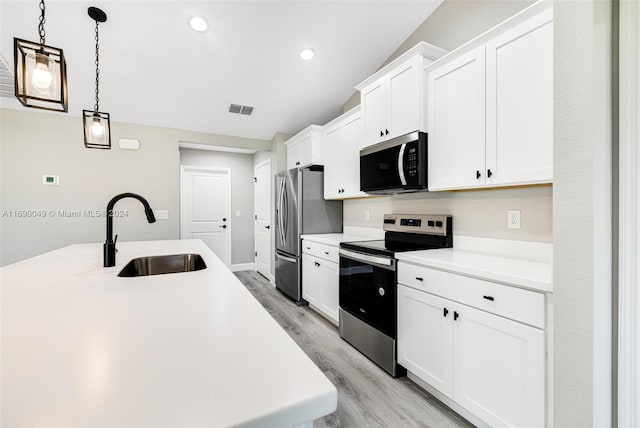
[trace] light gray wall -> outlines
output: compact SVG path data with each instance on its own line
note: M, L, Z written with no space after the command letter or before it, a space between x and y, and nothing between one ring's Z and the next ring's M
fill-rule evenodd
M426 192L344 201L344 224L350 226L373 227L381 228L384 213L424 213L453 215L454 235L458 235L544 242L552 242L552 186L543 186L524 189L510 189L460 192ZM507 213L509 209L521 209L521 229L507 229ZM370 221L365 220L365 210L370 211Z
M169 209L169 219L147 225L140 203L132 200L121 200L115 209L129 211L129 217L115 219L114 228L121 241L156 239L177 239L179 235L179 161L178 140L218 145L233 145L267 151L271 145L269 141L253 140L158 127L112 122L112 150L85 149L83 142L81 118L70 115L8 109L0 109L0 210L44 210L48 216L43 218L17 218L8 216L0 217L0 265L4 265L70 244L92 242L105 242L105 219L86 217L63 218L50 216L48 211L104 210L111 197L122 192L136 192L147 198L153 209ZM138 152L117 149L118 138L138 138L141 142L141 148ZM42 174L60 175L60 186L54 187L42 185Z
M462 45L533 3L534 0L506 0L501 1L491 0L445 0L396 50L380 67L381 68L421 41L424 41L450 51ZM343 111L347 111L360 104L360 95L357 91L344 104Z
M602 0L555 1L554 20L554 195L553 199L554 249L554 384L554 424L558 427L609 426L611 422L611 136L610 44L611 30L610 14L611 2Z
M281 132L275 134L271 141L271 152L275 157L276 161L273 165L272 170L273 173L281 172L286 170L287 161L286 152L286 147L284 143L294 135Z
M231 239L232 243L231 264L254 263L254 170L253 154L243 154L204 150L180 149L180 165L231 168ZM235 216L239 209L240 217Z

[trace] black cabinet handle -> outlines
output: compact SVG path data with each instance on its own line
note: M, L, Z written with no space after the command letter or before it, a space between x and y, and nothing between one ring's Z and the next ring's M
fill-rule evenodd
M311 247L306 247L307 250L310 250Z
M383 137L384 135L384 133L381 129L380 133L380 137Z
M421 277L416 277L415 279L419 281L423 281L423 278Z
M329 252L327 251L323 252L327 255L329 255Z
M385 129L385 134L388 135L389 133L388 129Z
M456 310L455 312L454 310L454 321L458 319L459 315Z
M490 301L494 301L495 300L493 296L483 295L483 298Z
M447 317L448 313L449 312L447 308L443 308L443 316L446 317Z
M494 174L492 172L489 168L487 171L487 176L490 177Z
M221 228L225 229L228 227L225 225L220 226Z
M316 262L314 262L316 267L319 267L320 265L320 263Z
M228 220L225 218L224 218L221 220L225 222Z
M476 172L476 179L480 179L481 175L480 171L478 169Z
M270 229L270 225L266 225L268 226L264 226L264 228L269 229Z
M298 161L296 161L295 165L300 165L300 162Z

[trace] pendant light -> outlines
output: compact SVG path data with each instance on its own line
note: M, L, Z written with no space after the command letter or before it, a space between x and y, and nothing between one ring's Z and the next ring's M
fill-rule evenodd
M66 62L62 49L45 45L45 7L44 0L40 0L39 6L41 11L38 29L40 43L31 42L14 37L14 54L15 96L24 106L48 110L68 112L68 102L66 68Z
M93 7L88 7L88 14L95 22L95 63L96 67L95 90L95 104L93 110L83 110L84 143L87 148L111 149L110 126L110 122L109 113L99 112L99 32L98 28L99 24L107 21L107 14L100 9Z

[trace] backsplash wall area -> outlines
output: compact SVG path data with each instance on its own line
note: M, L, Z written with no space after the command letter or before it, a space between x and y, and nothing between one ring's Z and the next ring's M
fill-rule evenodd
M537 187L482 190L455 192L422 192L349 200L344 201L344 226L374 227L381 228L383 223L383 215L389 213L420 213L453 215L454 221L454 235L481 237L541 242L552 242L552 186L541 186ZM507 210L521 210L521 229L507 229ZM365 220L367 209L369 213L369 221Z

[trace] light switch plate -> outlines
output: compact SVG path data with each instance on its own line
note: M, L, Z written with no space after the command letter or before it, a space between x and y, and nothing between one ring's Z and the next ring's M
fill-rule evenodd
M507 225L509 229L520 229L521 227L521 211L519 210L508 210L508 212Z

